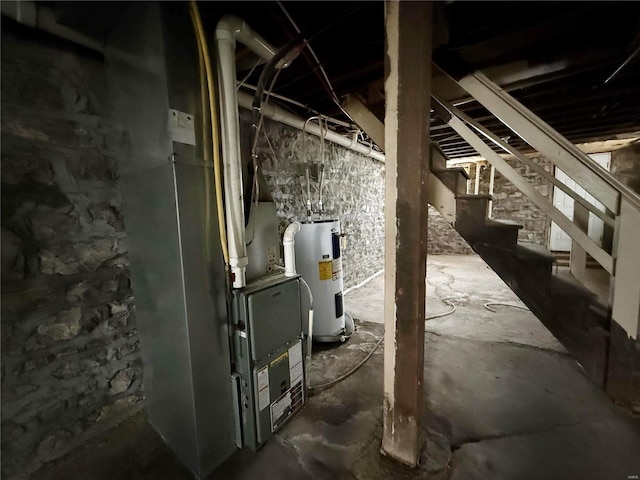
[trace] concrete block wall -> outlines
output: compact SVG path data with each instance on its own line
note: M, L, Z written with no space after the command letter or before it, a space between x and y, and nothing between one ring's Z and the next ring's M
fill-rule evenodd
M137 408L144 393L132 293L130 286L125 233L117 184L115 141L118 132L103 117L107 99L103 58L35 31L15 26L3 17L2 42L2 165L2 477L6 478L55 457L77 444L84 434L106 428Z

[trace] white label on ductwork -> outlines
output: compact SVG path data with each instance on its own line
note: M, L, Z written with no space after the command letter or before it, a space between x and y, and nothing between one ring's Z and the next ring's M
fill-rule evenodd
M289 349L289 360L290 382L291 387L292 386L302 379L303 372L302 353L301 342L298 342Z
M175 142L192 145L196 145L195 126L194 115L176 110L172 109L169 109L169 128L172 140Z
M265 408L270 404L269 374L268 369L268 364L260 369L257 373L257 377L259 402L259 410L261 411Z

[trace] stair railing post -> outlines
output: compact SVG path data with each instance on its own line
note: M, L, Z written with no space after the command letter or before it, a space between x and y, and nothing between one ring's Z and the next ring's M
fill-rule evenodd
M480 182L481 166L480 162L476 162L475 165L475 179L474 194L477 195L479 194Z
M494 192L495 172L495 166L491 164L490 169L490 177L489 181L488 194L492 197ZM488 218L492 219L493 217L493 200L490 200L488 206L488 215L487 213Z
M573 239L571 243L570 260L570 272L580 283L585 284L586 274L586 270L587 252ZM574 202L574 211L573 220L574 224L584 232L588 234L589 211L583 206L577 202Z

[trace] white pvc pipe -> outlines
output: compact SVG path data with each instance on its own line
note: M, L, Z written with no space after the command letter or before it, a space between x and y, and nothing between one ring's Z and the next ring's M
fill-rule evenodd
M300 222L295 221L289 224L284 233L283 237L285 272L285 276L292 277L297 275L295 260L295 236L300 230L301 226Z
M311 123L305 128L305 119L284 110L272 104L267 104L263 106L261 111L265 117L301 130L305 129L305 133L310 133L379 161L384 163L385 159L384 154L373 150L371 146L361 144L354 138L348 138L328 129L321 129L318 125ZM251 110L253 109L253 96L243 92L237 92L238 106Z
M216 39L219 31L226 31L232 38L246 46L257 55L268 62L278 51L251 28L244 20L232 15L226 15L219 20L216 29Z
M240 41L256 54L268 62L275 54L276 50L242 20L233 16L225 16L218 22L215 33L218 67L223 168L224 172L225 210L229 256L229 264L232 275L232 288L243 288L246 284L246 267L248 263L245 238L245 225L244 202L240 148L238 104L236 86L236 72L235 55L236 41Z
M383 269L379 271L370 276L358 284L350 287L344 290L343 292L343 296L345 296L350 292L360 288L367 284L367 283L375 278L380 275L384 273L384 269Z

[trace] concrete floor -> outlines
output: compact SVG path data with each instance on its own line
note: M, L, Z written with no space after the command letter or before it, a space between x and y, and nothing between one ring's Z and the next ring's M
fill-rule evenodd
M520 303L512 292L477 256L430 256L428 263L428 315L451 310L445 301L455 304L457 310L449 316L428 321L425 342L425 372L426 412L424 424L425 447L420 467L411 470L380 455L383 356L381 347L364 367L341 384L312 396L303 410L258 452L238 451L209 478L214 479L429 479L628 479L640 476L640 419L620 410L582 374L580 367L530 312L497 305L495 314L482 307L486 302ZM31 480L69 479L187 479L191 476L148 425L142 412L101 437L32 474ZM344 345L318 346L311 367L314 384L331 379L350 368L370 350L382 333L383 276L346 295L346 308L358 321L354 337Z

